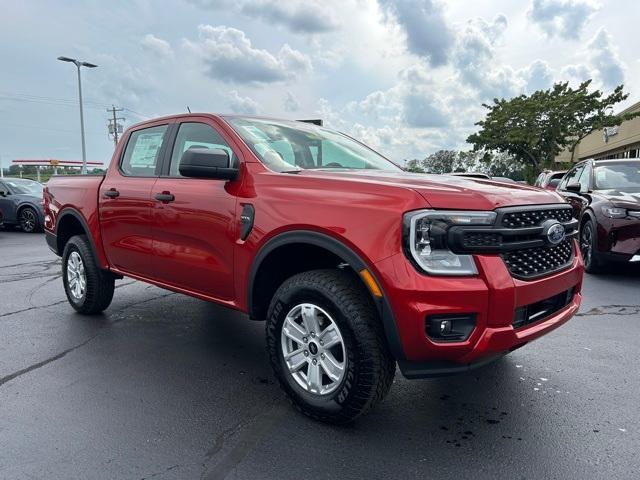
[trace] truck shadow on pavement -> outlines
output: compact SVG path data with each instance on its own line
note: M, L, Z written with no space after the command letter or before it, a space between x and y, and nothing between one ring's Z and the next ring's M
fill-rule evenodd
M207 362L225 370L226 381L217 387L220 394L250 405L244 413L236 417L232 426L213 436L206 455L207 478L221 478L249 457L256 461L264 456L276 458L284 457L302 434L319 440L331 438L322 449L309 446L306 452L308 465L322 477L334 477L339 473L327 466L323 460L329 455L341 462L353 462L359 453L364 458L372 452L385 452L391 447L398 457L397 461L430 462L456 461L455 456L462 450L480 463L500 444L510 444L513 452L524 453L539 436L555 436L559 428L548 420L549 414L542 399L561 392L546 379L540 379L517 361L515 355L505 357L490 365L472 372L451 377L411 381L404 379L398 371L390 394L382 404L352 424L339 427L317 423L301 415L290 405L273 378L264 349L264 323L249 321L245 316L211 304L201 304L201 314L209 320L202 322L193 340L208 356ZM273 474L286 479L281 471L273 470ZM228 392L221 392L226 384Z

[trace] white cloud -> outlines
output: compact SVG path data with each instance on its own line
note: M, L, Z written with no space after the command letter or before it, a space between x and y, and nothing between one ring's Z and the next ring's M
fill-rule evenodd
M604 88L608 89L612 89L624 82L625 78L624 72L625 68L618 55L617 49L613 46L611 37L605 28L600 28L587 45L590 66L595 72Z
M584 64L581 63L577 64L573 64L567 65L561 69L560 73L560 77L565 81L569 81L571 84L576 85L594 77L594 75L590 68Z
M553 74L547 62L538 59L534 61L522 72L526 82L526 90L530 93L539 90L545 90L550 88L553 84Z
M201 59L205 66L205 73L211 78L234 83L270 83L288 80L311 70L311 62L307 56L285 43L275 55L265 49L257 49L253 47L250 40L243 31L230 27L222 26L200 25L198 29L199 37L197 41L184 40L184 45Z
M294 95L289 91L286 94L283 105L286 112L294 112L299 110L300 109L300 105L298 101Z
M440 66L448 63L449 55L453 42L453 36L449 26L444 17L442 5L432 0L379 0L382 9L390 16L394 18L403 29L406 36L407 47L410 52L428 60L432 66Z
M549 37L558 36L567 39L579 39L586 24L592 16L598 9L597 5L587 0L533 0L530 8L527 13L529 18L543 30Z
M149 52L160 57L164 59L168 59L173 57L173 51L170 44L166 41L151 34L147 34L141 41L141 45L145 51Z
M271 25L281 25L296 33L316 34L328 32L337 29L339 24L333 12L333 6L324 1L316 0L289 0L285 1L269 0L254 0L245 2L240 11L248 16L260 19Z
M99 69L95 69L99 75L83 73L83 83L87 82L87 88L83 88L83 92L91 92L91 98L106 103L137 108L150 94L158 85L154 78L145 67L137 65L131 65L123 59L109 54L93 53L90 58L99 65Z
M507 17L500 13L490 23L482 18L470 19L458 34L456 45L453 55L453 62L461 82L478 91L482 101L496 97L507 97L515 95L524 88L524 80L517 75L513 68L507 65L500 65L495 61L496 49L508 24Z
M258 104L254 100L249 97L244 97L240 96L236 90L232 90L229 95L229 106L234 113L248 114L253 115L259 113L259 108Z

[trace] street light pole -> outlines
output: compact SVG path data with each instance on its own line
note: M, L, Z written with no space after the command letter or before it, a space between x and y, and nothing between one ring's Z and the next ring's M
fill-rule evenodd
M82 151L82 168L81 173L86 175L87 171L86 149L85 142L84 120L83 113L82 86L81 85L81 74L80 70L82 66L89 68L96 68L97 65L90 63L67 57L61 56L57 60L73 63L77 69L79 98L80 116Z

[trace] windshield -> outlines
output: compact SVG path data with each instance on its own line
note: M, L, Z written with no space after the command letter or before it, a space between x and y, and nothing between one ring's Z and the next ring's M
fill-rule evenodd
M38 196L42 196L43 190L43 186L39 183L34 181L24 180L14 180L4 180L9 186L15 194L25 194Z
M399 167L367 147L343 134L308 123L233 117L225 119L242 138L263 163L270 169L277 172L288 172L306 169L356 170L366 169L400 171Z
M595 188L599 190L617 190L640 191L640 161L635 162L630 162L610 163L597 165L594 170L594 174Z

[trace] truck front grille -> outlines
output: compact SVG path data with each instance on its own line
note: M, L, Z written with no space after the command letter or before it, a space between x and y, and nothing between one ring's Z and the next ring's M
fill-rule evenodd
M572 264L575 255L573 238L578 237L579 223L573 216L573 208L567 204L552 204L547 205L497 208L496 224L492 226L454 226L449 229L447 244L454 253L466 254L499 254L512 276L519 279L528 280L550 274L568 267ZM565 239L555 246L548 236L549 229L559 222L565 229Z
M547 246L516 250L503 254L502 257L508 269L512 276L523 279L530 279L560 270L571 265L574 255L573 241L566 238L563 242L555 246Z
M502 217L502 224L508 228L519 228L535 226L540 224L544 221L550 219L554 219L562 223L570 221L572 217L572 210L569 208L550 208L552 209L534 210L525 210L507 213Z

